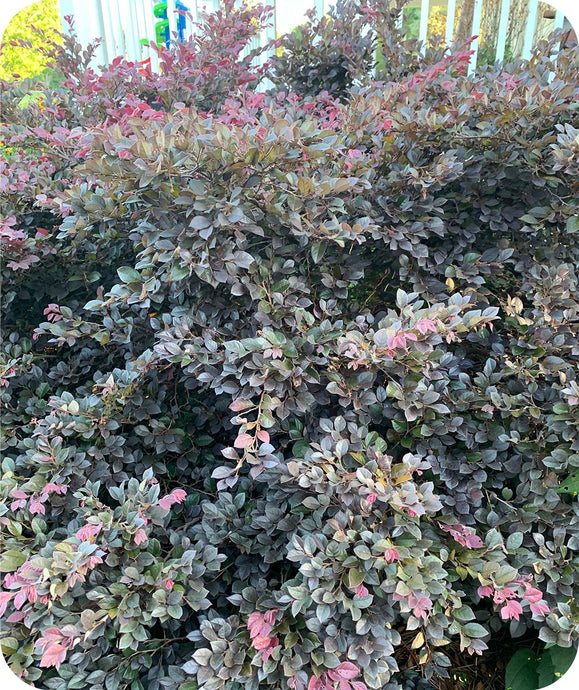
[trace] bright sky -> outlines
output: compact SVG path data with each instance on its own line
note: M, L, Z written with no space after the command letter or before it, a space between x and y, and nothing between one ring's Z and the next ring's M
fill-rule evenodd
M305 12L314 6L314 0L276 0L276 27L278 35L287 32L304 22L305 18ZM326 11L328 7L333 4L335 0L324 0L324 8Z

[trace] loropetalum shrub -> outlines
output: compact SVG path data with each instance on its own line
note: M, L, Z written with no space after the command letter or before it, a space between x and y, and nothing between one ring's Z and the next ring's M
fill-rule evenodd
M579 518L575 495L579 464L577 139L577 51L560 52L556 66L540 55L510 73L490 68L469 79L463 74L468 54L456 55L395 82L370 84L339 101L232 89L213 113L197 110L194 88L189 101L137 101L121 60L98 78L117 85L92 106L112 113L101 123L86 110L83 79L46 93L44 103L12 110L1 133L11 152L1 164L4 340L0 364L2 409L2 581L3 649L14 672L39 688L256 690L260 687L300 690L399 689L400 671L416 662L425 678L449 674L448 648L483 655L492 635L535 633L545 642L569 648L578 638ZM166 93L178 93L178 69L165 73Z
M329 10L328 14L318 17L315 8L306 13L308 21L283 37L279 43L279 51L270 61L269 78L277 89L284 89L304 96L315 96L324 91L338 97L344 97L355 82L366 78L374 64L375 39L368 18L367 8L355 0L338 0Z

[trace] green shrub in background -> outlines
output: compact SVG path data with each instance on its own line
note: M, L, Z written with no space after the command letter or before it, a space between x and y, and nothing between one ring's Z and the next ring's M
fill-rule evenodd
M61 20L58 5L58 0L41 0L30 5L19 12L13 18L6 29L2 38L2 51L0 55L0 79L11 80L14 73L23 78L36 76L41 74L45 68L45 57L38 50L42 43L42 38L32 30L32 26L51 34L53 30L61 31ZM22 40L30 42L30 47L23 47L11 44Z

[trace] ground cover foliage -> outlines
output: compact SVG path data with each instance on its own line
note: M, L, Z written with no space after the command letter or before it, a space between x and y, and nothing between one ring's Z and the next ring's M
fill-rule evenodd
M4 341L0 360L3 446L1 489L3 649L14 672L38 688L144 689L399 689L453 675L452 653L483 654L496 638L536 635L547 644L569 649L577 641L579 416L577 156L577 51L566 49L553 64L544 45L531 62L465 76L468 51L451 56L397 54L392 18L373 6L366 9L396 79L364 77L347 92L308 95L254 90L265 72L239 56L266 16L255 10L232 11L231 3L197 41L164 53L160 75L119 59L101 73L86 68L90 56L68 39L55 52L53 67L68 78L22 109L23 93L39 84L4 83L1 136L9 150L0 161ZM227 63L210 71L217 54Z

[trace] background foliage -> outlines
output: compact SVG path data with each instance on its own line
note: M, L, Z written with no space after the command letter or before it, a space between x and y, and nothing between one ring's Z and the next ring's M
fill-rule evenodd
M2 39L3 43L0 58L0 79L11 80L16 73L22 79L39 75L45 67L45 58L38 49L43 43L42 37L30 30L32 26L47 33L50 38L55 39L54 31L61 31L61 23L58 0L42 0L29 5L15 15L7 26ZM19 41L25 41L28 45L20 45Z
M0 170L4 342L0 362L2 413L2 582L3 648L15 673L40 688L255 690L268 687L297 690L439 688L459 654L484 655L495 640L538 638L547 646L542 659L575 646L578 635L579 336L577 183L579 130L576 50L566 49L553 64L547 44L528 63L486 68L467 78L468 50L445 56L433 48L424 58L400 49L390 13L371 3L365 15L385 59L380 80L364 74L353 88L307 94L255 91L265 72L241 54L269 13L226 4L220 16L207 19L197 40L160 54L164 70L159 75L118 58L101 74L89 68L90 55L68 37L44 49L66 81L52 87L28 81L3 85L5 155ZM42 92L25 110L17 105L30 90Z

